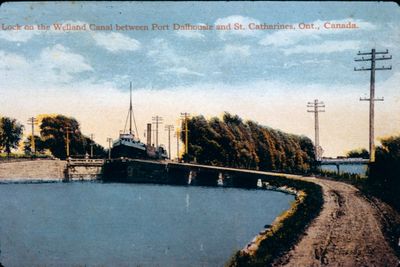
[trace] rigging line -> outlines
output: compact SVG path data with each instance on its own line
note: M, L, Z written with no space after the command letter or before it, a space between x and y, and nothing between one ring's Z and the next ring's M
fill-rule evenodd
M130 112L129 110L130 118L130 128L129 130L131 135L132 131L132 116L133 118L136 134L136 137L139 138L139 136L136 123L135 117L133 112L132 103L132 82L130 82Z
M133 112L132 110L133 119L136 132L137 139L138 137L139 139L138 131L136 123L135 117L133 113Z
M126 133L126 129L129 116L130 112L129 110L127 115L125 124L123 133Z
M131 135L132 133L132 117L133 113L132 106L132 82L130 82L130 106L129 111L130 117L129 132Z
M130 82L130 111L131 115L130 126L130 132L131 134L131 130L132 116L133 118L134 124L136 132L136 137L139 138L139 136L136 123L135 117L133 112L132 103L132 82Z

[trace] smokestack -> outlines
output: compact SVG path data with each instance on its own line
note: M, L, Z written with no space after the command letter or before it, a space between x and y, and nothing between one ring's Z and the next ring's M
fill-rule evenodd
M152 125L153 124L149 123L147 125L147 145L150 146L151 146L151 140L152 132L152 128L151 130Z

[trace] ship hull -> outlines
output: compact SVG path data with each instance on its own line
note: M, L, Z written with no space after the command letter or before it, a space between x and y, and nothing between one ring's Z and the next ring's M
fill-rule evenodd
M142 150L137 148L120 144L121 145L114 146L111 150L111 157L114 158L119 158L123 157L124 158L143 159L147 159L148 157L146 150Z

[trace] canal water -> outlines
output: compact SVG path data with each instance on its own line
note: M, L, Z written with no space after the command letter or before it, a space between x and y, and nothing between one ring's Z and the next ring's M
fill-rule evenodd
M280 213L289 208L294 196L275 191L226 188L133 184L108 184L88 182L67 183L21 184L0 184L0 261L5 267L12 266L222 266L234 252L244 247L266 224L270 224Z
M363 176L365 176L367 172L368 166L365 164L343 164L341 165L340 166L340 174L346 173L353 174L357 174ZM321 165L320 168L321 170L333 172L337 172L337 166L333 164L331 165Z

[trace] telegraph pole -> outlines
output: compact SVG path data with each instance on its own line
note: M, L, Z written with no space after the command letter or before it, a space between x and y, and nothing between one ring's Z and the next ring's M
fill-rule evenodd
M311 110L307 110L307 112L309 112L314 113L315 123L315 140L314 138L315 145L315 149L314 147L315 153L315 158L318 162L321 158L322 154L322 149L320 145L319 144L319 112L325 112L324 107L325 109L325 105L322 101L318 101L318 99L315 99L314 102L308 102L307 107L310 108L314 108Z
M69 133L71 133L73 132L69 129L72 127L67 126L65 127L66 133L66 157L69 158L70 154L70 144Z
M177 143L177 157L179 163L179 142L180 134L180 130L178 127L175 134L176 135Z
M384 66L376 68L375 64L377 60L388 60L392 59L392 56L384 56L389 53L388 50L382 52L378 52L374 49L372 49L371 52L366 52L364 53L358 52L357 56L363 56L360 58L355 59L356 62L361 61L361 62L368 61L372 62L370 68L358 68L354 67L354 71L370 71L370 98L360 98L360 101L369 101L369 143L370 163L375 161L374 126L374 105L375 101L383 101L383 98L375 98L375 70L391 70L393 66L387 67ZM371 57L363 58L364 54ZM383 55L377 57L375 55Z
M169 131L168 132L168 154L170 160L171 158L171 147L170 136L171 130L174 130L174 126L172 125L165 125L165 130Z
M163 124L162 123L163 118L157 115L157 116L152 117L153 122L156 126L156 148L158 148L158 128L159 124Z
M32 128L31 143L31 153L36 154L36 150L34 134L34 126L37 125L37 119L34 117L30 117L28 121L28 125L31 125L32 126L31 130Z
M108 137L107 140L109 147L108 155L108 159L111 159L111 144L113 140L111 140L113 139Z
M93 158L93 149L94 143L93 138L94 140L94 134L90 134L90 142L91 140L90 145L90 157Z
M181 113L181 117L184 119L185 125L185 154L188 155L188 119L190 115L189 113L185 112L183 113Z

